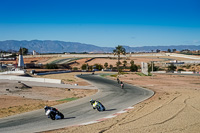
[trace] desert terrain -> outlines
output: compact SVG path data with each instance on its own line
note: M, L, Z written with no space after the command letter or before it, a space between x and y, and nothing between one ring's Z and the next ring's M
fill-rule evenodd
M120 133L124 132L129 133L144 133L148 132L153 133L159 133L163 132L170 133L198 133L200 130L200 105L199 103L200 99L199 94L200 96L200 76L184 75L165 75L155 74L152 76L140 76L134 72L130 74L125 74L120 76L120 80L124 81L124 82L145 88L155 91L155 95L149 99L136 105L134 105L134 109L130 110L126 113L119 115L114 118L99 122L99 123L82 126L68 127L61 129L53 131L49 131L46 133L80 133L84 132L101 133Z
M60 88L44 87L28 86L22 82L12 81L1 80L0 83L0 113L0 118L12 115L30 111L43 108L45 105L52 106L58 104L59 104L80 98L95 94L97 92L96 88L95 90L83 89L76 89ZM84 85L88 84L86 81ZM71 82L72 78L71 80L69 76L69 79ZM81 83L83 81L80 81L80 85Z
M52 56L54 57L48 56L43 57L42 55L41 57L35 56L37 57L31 56L24 56L24 63L27 64L28 68L27 68L29 72L30 70L28 69L33 69L28 67L30 67L34 64L37 66L42 66L42 69L34 68L36 71L48 71L69 70L68 68L64 69L65 68L59 69L54 69L56 70L47 69L49 70L44 69L46 64L52 64L56 63L60 65L62 65L59 63L63 63L65 65L69 65L72 69L74 68L78 68L76 69L81 70L81 66L84 64L89 64L87 65L92 66L96 64L101 64L103 67L105 63L108 63L108 67L109 69L111 64L114 67L116 67L117 58L109 57L110 58L104 57L106 58L98 57L100 58L82 57L84 58L78 57L80 58L74 57L68 57ZM127 55L126 57L121 58L121 62L123 65L123 61L126 60L127 62L126 66L130 66L130 63L132 59L136 65L141 65L141 62L151 63L152 60L157 67L158 65L161 69L165 69L166 67L165 63L169 63L171 61L194 61L194 59L190 59L181 57L165 56L157 56L156 54L153 56L144 56L146 55L140 56L131 56ZM194 71L200 71L200 65L197 65L191 64L191 68L189 65L178 66L176 70L180 69ZM16 65L17 61L1 61L1 63L6 64L11 64Z
M123 114L117 116L117 117L105 120L98 123L82 126L69 127L52 131L46 131L49 133L80 133L84 132L103 133L103 132L114 133L128 132L133 133L144 133L148 132L153 133L159 133L163 132L170 133L198 133L200 130L200 106L198 102L200 101L200 76L188 75L157 74L151 76L145 76L130 72L120 75L120 81L134 85L153 90L156 94L149 99L133 106L134 108ZM9 84L5 82L0 82L1 90L0 95L1 93L0 102L1 102L0 107L1 117L5 117L11 115L29 111L42 108L46 105L50 105L51 106L86 96L95 94L98 90L67 89L54 88L27 86L22 83L17 83ZM71 73L56 74L50 75L36 76L34 77L39 77L56 79L60 79L67 84L77 84L83 86L88 86L90 83L74 76L80 73ZM189 59L174 57L154 57L149 56L147 57L135 57L127 58L127 63L129 64L131 60L134 60L135 64L140 65L141 62L148 62L152 61L169 62L169 60L189 60ZM115 59L96 58L87 63L90 65L97 63L104 65L105 61L114 66L115 66L117 60ZM50 63L56 60L64 59L62 58L46 58L42 58L24 59L28 62ZM76 67L80 68L89 58L84 58L82 59L78 59L71 67ZM116 81L116 75L112 76L105 72L97 72L100 73L106 73L106 78L110 78ZM195 70L194 66L192 66L189 70ZM47 71L56 71L51 69ZM29 72L32 69L28 69ZM61 95L57 95L58 92Z

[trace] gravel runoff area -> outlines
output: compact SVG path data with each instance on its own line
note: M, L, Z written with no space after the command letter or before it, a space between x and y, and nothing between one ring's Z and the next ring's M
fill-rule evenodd
M135 105L133 109L116 117L104 120L97 123L87 125L70 127L53 131L49 131L46 133L84 133L88 132L97 133L123 133L121 132L130 133L147 133L145 132L154 133L199 133L200 129L200 103L199 105L200 97L200 76L184 75L167 75L155 74L152 76L140 76L135 73L130 74L120 75L120 79L124 82L128 83L155 91L155 95L151 98L136 105Z

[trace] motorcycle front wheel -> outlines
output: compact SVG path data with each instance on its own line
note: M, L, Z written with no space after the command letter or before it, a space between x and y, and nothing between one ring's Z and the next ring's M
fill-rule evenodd
M97 109L100 113L101 110L99 106L97 106Z
M61 113L60 112L61 119L64 119L64 115Z
M106 110L104 106L102 104L103 111L105 111Z

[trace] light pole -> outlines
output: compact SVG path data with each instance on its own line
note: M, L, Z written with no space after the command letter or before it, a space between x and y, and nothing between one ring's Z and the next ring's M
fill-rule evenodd
M152 52L152 64L151 62L152 66L152 73L153 71L153 50L151 50Z

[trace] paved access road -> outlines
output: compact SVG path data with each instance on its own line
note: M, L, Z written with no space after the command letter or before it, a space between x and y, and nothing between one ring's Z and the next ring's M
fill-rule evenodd
M57 108L65 115L65 118L61 120L54 120L49 119L45 116L44 109L39 110L21 114L0 119L0 132L5 133L14 133L12 132L19 133L36 132L55 129L61 128L69 126L76 125L87 122L96 120L102 118L120 111L126 108L136 104L150 97L154 94L153 91L148 90L126 84L125 85L124 89L121 89L119 84L115 81L103 78L98 75L88 75L80 75L78 76L90 82L98 88L99 92L92 96L83 98L81 99L55 106ZM98 112L97 110L93 110L89 102L90 99L96 99L102 102L106 108L106 111L102 112Z

